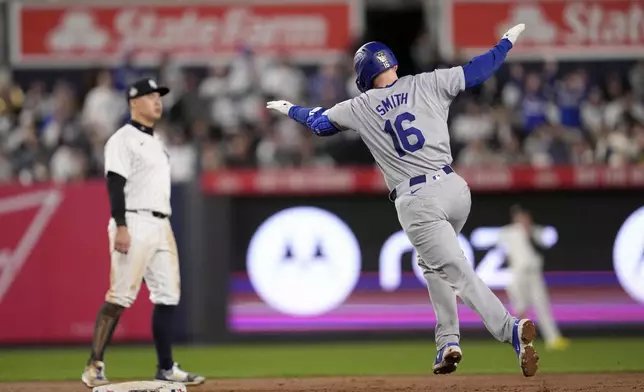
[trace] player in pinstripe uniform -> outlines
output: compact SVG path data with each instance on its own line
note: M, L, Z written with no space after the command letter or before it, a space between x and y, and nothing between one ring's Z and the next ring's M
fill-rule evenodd
M511 274L511 279L507 289L508 296L513 309L521 317L526 314L528 309L532 307L537 315L541 331L546 344L546 348L552 350L562 350L568 348L570 341L563 337L553 316L546 283L543 274L543 258L538 249L544 245L542 238L545 228L533 222L531 213L520 205L513 205L509 211L513 222L501 228L498 242L505 250Z
M111 207L111 217L108 226L111 257L110 286L96 320L90 356L82 376L83 383L89 387L110 384L105 375L104 354L117 325L122 312L134 302L144 280L150 292L150 299L154 306L152 326L154 340L158 361L155 379L160 380L181 382L188 386L204 383L204 377L191 374L183 370L173 361L171 343L173 333L174 311L180 299L180 279L177 248L169 219L171 213L170 200L171 179L169 157L159 137L154 132L154 125L162 115L162 96L168 93L169 89L158 85L153 79L141 79L126 90L131 113L131 120L112 135L105 145L105 172Z

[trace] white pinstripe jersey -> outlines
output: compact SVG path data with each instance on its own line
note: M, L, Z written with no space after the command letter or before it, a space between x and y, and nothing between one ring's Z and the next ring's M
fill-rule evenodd
M143 209L156 211L166 214L171 214L170 198L171 188L171 181L169 157L161 140L156 134L151 135L140 130L130 124L126 124L114 133L108 140L105 146L105 176L110 171L122 176L127 180L124 191L126 209L131 210Z

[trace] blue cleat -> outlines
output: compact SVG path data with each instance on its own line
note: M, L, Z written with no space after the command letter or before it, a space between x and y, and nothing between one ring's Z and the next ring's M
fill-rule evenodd
M457 368L458 363L462 360L462 352L458 343L448 343L439 350L436 356L433 366L433 374L449 374L454 372Z
M521 319L515 321L513 328L512 343L513 347L518 358L522 373L526 377L534 376L538 368L539 357L535 349L532 344L536 337L536 326L530 319Z

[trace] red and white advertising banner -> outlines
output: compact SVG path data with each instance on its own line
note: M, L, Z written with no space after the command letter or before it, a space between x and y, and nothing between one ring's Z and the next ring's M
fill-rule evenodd
M202 188L206 194L238 195L267 194L283 195L296 194L304 195L366 193L388 193L381 172L375 168L333 168L333 169L239 170L206 172L202 177ZM567 190L614 189L644 188L644 166L617 168L587 166L571 167L540 168L524 167L454 168L468 182L473 191L479 192L492 191Z
M206 64L228 61L238 54L242 48L251 48L258 54L287 55L293 60L303 62L321 62L334 59L348 48L360 18L355 12L361 12L358 0L339 0L296 2L287 0L257 1L219 1L194 3L186 2L149 2L120 3L66 2L27 4L14 3L11 19L10 39L12 60L15 65L48 66L81 66L120 62L127 52L134 54L134 60L142 64L154 64L165 54L171 54L176 60L186 64Z
M542 59L546 56L551 58L572 59L644 57L644 2L640 0L450 0L443 4L443 18L445 39L440 40L445 46L444 51L454 53L461 51L468 55L481 54L497 43L506 30L518 23L526 23L526 29L511 52L510 58Z
M32 187L0 186L0 321L0 343L90 342L97 312L103 302L109 283L110 266L107 227L109 216L109 202L104 182L68 186L60 188L44 186ZM114 336L114 341L139 341L151 339L150 322L152 306L148 300L147 289L142 288L137 301L122 317Z

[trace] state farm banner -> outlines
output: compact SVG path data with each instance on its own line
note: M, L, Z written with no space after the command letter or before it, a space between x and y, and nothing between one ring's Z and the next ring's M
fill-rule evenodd
M619 58L644 57L644 2L637 0L521 0L451 0L451 4L446 2L443 8L443 31L446 39L440 40L446 53L454 53L460 50L469 55L474 55L486 51L497 42L507 29L518 23L526 23L526 31L521 35L518 45L512 50L510 58L540 59L546 56L562 59Z
M183 63L198 64L226 61L232 58L244 47L249 47L259 53L276 54L287 54L296 61L321 62L343 53L350 43L356 19L352 13L357 11L353 0L338 0L307 2L296 2L281 0L255 2L228 0L215 2L183 3L137 2L133 5L121 3L90 4L70 3L13 4L10 34L12 61L15 65L79 66L120 61L127 52L133 52L135 60L148 64L156 62L165 53L171 54Z
M44 186L30 187L3 185L0 189L0 321L0 343L90 342L92 335L96 314L102 303L109 284L110 263L107 227L109 216L109 203L104 181L61 187ZM151 340L150 321L152 306L148 300L147 288L143 287L138 299L123 316L114 336L114 341Z

